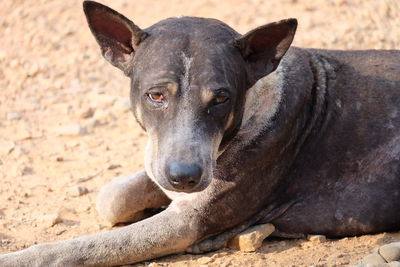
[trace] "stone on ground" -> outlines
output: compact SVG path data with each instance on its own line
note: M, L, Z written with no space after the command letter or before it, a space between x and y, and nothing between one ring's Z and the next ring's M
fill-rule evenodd
M73 197L78 197L86 194L90 191L85 187L79 186L75 186L67 189L67 195Z
M400 260L400 242L397 242L393 243L387 244L379 248L379 253L387 262L398 261Z
M60 215L58 214L49 214L47 215L46 215L39 217L37 221L39 225L39 226L47 228L50 227L52 227L57 224L63 221Z
M322 243L326 242L326 237L323 235L308 235L307 239L312 242L318 243Z
M275 228L272 224L262 224L251 227L243 232L239 234L229 241L228 246L232 249L237 249L241 251L247 252L251 252L256 250L261 247L263 240L267 237L274 232Z
M381 264L386 263L385 259L382 257L377 253L373 253L366 256L362 259L362 263L365 264Z
M86 129L78 124L70 124L66 125L62 125L58 126L53 129L54 133L55 133L60 136L80 136L85 134L86 133Z

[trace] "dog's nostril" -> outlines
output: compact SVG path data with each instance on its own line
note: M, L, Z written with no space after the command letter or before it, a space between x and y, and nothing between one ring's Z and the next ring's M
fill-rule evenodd
M188 183L189 186L192 187L196 185L196 182L194 180L190 180Z
M187 164L172 162L167 166L166 174L172 186L176 189L180 191L189 191L196 186L199 182L202 175L202 169L196 164Z
M179 184L179 180L177 178L173 177L170 178L170 179L172 183L177 184Z

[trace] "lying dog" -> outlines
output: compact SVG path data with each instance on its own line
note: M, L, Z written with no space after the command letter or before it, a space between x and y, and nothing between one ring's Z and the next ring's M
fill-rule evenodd
M145 160L145 171L113 181L99 192L98 210L112 223L139 221L126 227L62 242L42 244L0 257L0 266L104 266L128 264L184 251L203 252L218 249L235 234L256 223L272 222L282 235L321 234L337 237L400 229L400 51L336 51L290 48L297 25L296 19L287 19L257 28L242 36L218 20L188 17L166 19L144 30L114 10L94 2L85 1L84 10L91 30L100 46L104 57L131 78L131 101L135 118L149 136ZM164 211L143 220L148 209L169 205Z

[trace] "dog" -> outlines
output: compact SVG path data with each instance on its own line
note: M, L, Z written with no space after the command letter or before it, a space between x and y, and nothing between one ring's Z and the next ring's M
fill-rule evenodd
M185 251L200 253L219 249L234 235L255 224L269 222L276 226L278 235L289 236L316 234L340 237L400 229L400 51L333 51L290 47L297 27L296 19L287 19L262 26L242 35L218 20L192 17L169 18L143 30L121 14L97 2L85 1L83 5L89 26L100 47L104 58L131 78L131 107L137 122L148 133L144 171L112 181L101 190L96 204L99 211L110 223L136 222L125 227L65 241L36 245L24 250L0 256L0 266L109 266L129 264ZM149 209L168 208L149 217Z

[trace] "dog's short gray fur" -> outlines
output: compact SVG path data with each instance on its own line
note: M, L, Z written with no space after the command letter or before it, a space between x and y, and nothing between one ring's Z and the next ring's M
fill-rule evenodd
M286 52L293 38L296 26L296 20L286 20L263 26L242 36L218 20L185 17L167 19L143 30L115 11L94 2L85 2L84 7L91 29L102 49L104 57L132 79L131 99L133 111L137 120L149 135L145 162L146 170L132 176L114 181L102 189L98 201L98 208L101 214L112 223L140 220L123 228L60 242L36 245L22 251L0 256L0 266L106 266L128 264L184 251L201 252L218 248L233 234L252 224L266 222L272 222L280 232L288 235L307 234L321 234L337 237L400 229L400 51L333 51L291 48ZM167 166L171 161L199 166L203 173L194 187L175 188L169 177ZM168 102L161 105L149 102L148 93L151 88L162 92ZM165 210L144 220L147 208L158 208L170 204ZM220 89L230 98L225 103L214 105Z

